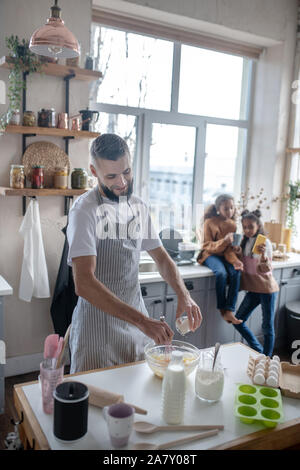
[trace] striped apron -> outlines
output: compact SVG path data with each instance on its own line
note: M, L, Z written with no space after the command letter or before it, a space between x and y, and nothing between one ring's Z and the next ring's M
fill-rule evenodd
M144 359L144 347L150 340L137 328L131 324L115 317L97 308L80 296L73 313L70 333L71 373L112 366L124 363L133 362ZM138 277L140 254L142 239L119 238L97 239L97 256L95 277L117 296L120 300L142 312L146 317L148 314L141 293ZM99 204L105 204L98 190L97 195ZM133 218L127 222L127 228Z

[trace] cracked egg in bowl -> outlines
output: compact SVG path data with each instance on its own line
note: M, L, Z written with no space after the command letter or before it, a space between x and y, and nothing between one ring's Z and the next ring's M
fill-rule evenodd
M185 372L187 376L193 372L197 366L198 362L199 362L200 352L198 348L191 344L183 341L174 340L170 345L157 345L153 342L151 342L146 345L144 350L146 362L155 375L161 378L163 378L165 372L171 359L171 355L173 351L179 351L183 353L183 361Z

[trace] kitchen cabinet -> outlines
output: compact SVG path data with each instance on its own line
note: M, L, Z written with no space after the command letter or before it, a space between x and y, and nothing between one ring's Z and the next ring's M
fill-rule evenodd
M223 320L219 311L217 308L217 303L215 287L215 279L213 276L210 280L210 286L207 295L208 297L207 302L208 300L207 314L208 318L205 332L206 338L205 342L207 347L213 346L216 342L220 342L221 344L230 343L235 341L235 331L234 327Z
M173 339L184 340L189 342L200 348L210 347L215 344L217 341L223 343L239 342L246 343L237 330L231 325L222 320L216 305L215 278L208 273L204 276L200 274L202 267L199 267L199 277L184 278L184 282L192 297L200 307L203 318L202 326L194 333L189 333L183 337L176 331L175 326L177 303L177 297L173 289L159 278L159 282L152 282L148 284L147 281L141 282L144 301L150 316L159 319L161 314L165 314L166 320L170 325L175 333ZM286 303L292 301L300 299L300 264L292 263L292 266L288 266L288 261L285 268L281 263L280 267L274 267L273 274L279 285L280 290L277 296L275 318L275 331L276 335L275 348L281 348L286 346L287 329L286 328L286 312L285 307ZM248 321L249 326L262 344L264 340L262 330L262 313L261 308L259 305L254 311ZM237 310L243 299L245 292L243 291L238 294Z
M280 284L280 291L278 301L278 305L275 318L275 327L276 339L275 346L278 348L286 347L291 345L287 345L287 334L286 311L285 307L286 303L297 300L300 300L300 266L290 268L286 268L282 269L282 272Z
M150 317L154 318L159 320L160 316L164 314L164 294L165 290L164 283L160 282L161 283L156 283L141 285L141 291L144 303Z

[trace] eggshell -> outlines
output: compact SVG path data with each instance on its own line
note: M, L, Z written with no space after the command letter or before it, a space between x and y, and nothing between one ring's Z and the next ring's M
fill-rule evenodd
M280 358L276 355L274 356L273 356L272 360L278 362L280 362Z
M268 383L266 384L272 387L277 387L278 385L278 379L276 379L272 374L269 378L268 376L266 383Z
M263 354L259 354L257 358L259 362L261 359L266 359L266 356Z
M257 374L256 373L253 380L255 381L253 382L259 385L263 385L265 382L265 378L263 374L259 373Z
M279 374L275 371L270 371L267 376L267 378L272 377L274 377L277 381L278 379Z
M255 374L259 373L263 375L265 375L265 368L263 366L259 365L255 368Z
M269 369L269 371L272 371L273 370L278 372L280 367L278 363L275 362L275 363L270 364Z

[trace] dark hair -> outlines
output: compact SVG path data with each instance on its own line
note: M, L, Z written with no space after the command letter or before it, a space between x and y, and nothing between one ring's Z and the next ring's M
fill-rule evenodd
M92 143L90 151L92 159L103 159L115 161L122 157L126 155L130 158L130 152L127 144L125 140L117 135L108 133L107 134L103 134L97 137Z
M261 221L261 217L262 215L260 210L259 209L252 211L252 212L246 209L241 214L241 218L242 222L246 219L250 220L254 222L258 225L258 229L255 235L255 237L259 234L265 235L265 232L263 226L263 222ZM240 247L241 245L242 250L244 250L245 245L248 239L249 238L244 235Z
M205 211L204 216L204 220L217 216L218 216L218 212L220 207L223 203L228 201L230 200L234 201L234 197L232 195L228 194L221 194L216 198L215 203L209 206ZM235 220L236 211L234 211L234 213L231 220Z

